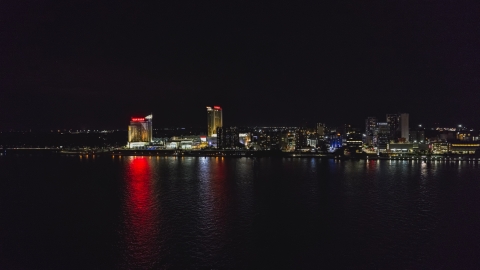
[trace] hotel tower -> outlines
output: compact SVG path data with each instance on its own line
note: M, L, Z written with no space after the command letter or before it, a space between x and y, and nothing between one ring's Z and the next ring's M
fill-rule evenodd
M217 128L223 126L222 111L221 107L217 106L213 106L213 108L211 107L206 107L207 109L207 136L210 137L216 137L217 133Z

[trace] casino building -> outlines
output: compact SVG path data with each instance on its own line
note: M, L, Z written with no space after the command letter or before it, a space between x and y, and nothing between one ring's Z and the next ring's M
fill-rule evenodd
M210 137L216 137L217 135L217 128L222 127L223 127L223 125L222 110L220 106L213 106L213 108L211 107L206 107L207 109L207 136Z
M151 114L145 117L132 117L130 123L128 127L128 148L141 148L151 143L153 139L152 134L152 120L153 116Z

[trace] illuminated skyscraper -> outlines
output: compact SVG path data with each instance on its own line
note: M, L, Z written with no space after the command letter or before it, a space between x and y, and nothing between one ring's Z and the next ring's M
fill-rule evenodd
M142 147L152 142L152 121L153 115L149 115L145 117L132 117L130 124L128 127L128 147L131 148Z
M216 137L217 135L217 128L219 127L223 127L222 111L221 107L217 106L212 107L206 107L207 109L207 136L210 137Z

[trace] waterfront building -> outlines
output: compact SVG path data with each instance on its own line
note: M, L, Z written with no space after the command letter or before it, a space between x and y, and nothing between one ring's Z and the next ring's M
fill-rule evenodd
M429 145L431 145L431 149L433 154L443 154L448 153L449 149L449 144L446 142L434 142Z
M247 149L249 145L251 140L251 134L247 132L248 133L239 133L239 141L242 145L243 144Z
M455 143L451 143L449 146L449 152L451 152L453 154L475 154L476 151L480 149L480 143L462 142L457 142Z
M403 140L408 142L410 136L409 135L409 114L407 113L401 113L399 116L400 124L399 126L400 136Z
M300 150L306 148L308 144L307 139L307 129L304 127L299 127L295 132L295 150Z
M387 150L389 142L389 137L391 133L391 128L388 122L377 122L376 138L377 146L377 151L379 152L383 152Z
M212 148L217 148L217 137L206 137L206 143L207 147Z
M365 122L365 144L369 145L373 145L373 140L377 122L378 122L376 117L368 117Z
M189 150L196 149L200 149L197 147L195 147L195 143L192 139L180 138L178 139L171 139L166 145L166 149L170 149L171 150L176 149Z
M224 149L236 149L239 145L239 133L236 127L232 127L226 128L222 127L218 127L216 131L217 137L217 148Z
M296 132L295 132L291 130L284 130L281 134L280 149L284 151L294 151L295 149L295 141L296 143L295 136Z
M410 132L410 142L417 143L424 143L425 141L425 131L423 130L414 130Z
M330 152L333 152L335 149L343 147L342 136L340 133L341 132L335 132L337 131L333 129L330 132L329 136L328 134L328 147Z
M213 106L213 108L211 107L206 107L207 109L207 136L210 137L215 137L217 136L216 132L218 128L223 126L222 108L219 106Z
M318 140L319 142L318 136L319 135L315 134L312 133L307 136L307 145L313 148L316 148L318 145Z
M345 133L343 136L343 141L342 145L346 147L346 151L350 153L360 153L362 152L362 148L363 142L362 134L359 129L355 128L350 125L345 125Z
M152 121L153 115L149 115L145 117L132 117L130 123L128 127L128 148L135 148L144 147L149 144L153 142L152 131Z
M418 144L408 143L390 143L388 148L390 152L395 153L405 153L412 152L416 149L418 149Z
M266 129L262 130L264 131L262 135L262 142L261 146L266 150L271 150L278 149L280 148L281 138L281 130L274 128L272 129Z
M362 138L362 134L357 130L349 130L346 135L346 147L351 148L355 148L357 152L362 148L363 143Z
M317 129L316 131L318 135L320 140L324 139L324 138L326 134L326 127L324 123L317 123Z
M386 117L386 121L388 125L389 129L389 137L388 139L395 142L398 139L399 135L399 134L400 114L387 114Z

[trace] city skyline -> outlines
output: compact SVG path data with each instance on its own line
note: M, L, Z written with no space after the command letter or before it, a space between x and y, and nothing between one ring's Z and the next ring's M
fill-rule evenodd
M344 123L334 123L330 121L325 121L325 118L309 121L305 121L305 119L296 121L296 124L275 124L271 123L254 125L239 125L230 121L228 125L223 125L223 109L218 106L213 106L220 109L220 121L221 125L214 125L215 129L223 126L230 127L299 127L318 128L318 124L322 123L324 127L333 128L340 127L347 124L353 127L361 129L367 134L366 122L370 119L376 119L372 126L376 123L383 122L387 123L389 120L382 120L382 117L372 116L362 116L356 115L355 119L362 119L362 121L355 121L357 122L348 121ZM15 128L0 127L0 131L27 131L31 130L38 131L44 130L61 131L66 131L73 130L77 131L88 130L96 131L109 130L125 130L125 123L134 120L146 119L146 117L130 116L122 119L122 125L114 127L107 125L89 125L81 127L75 126L60 127L58 126L52 127L44 126L35 128L33 127L22 126ZM435 123L429 123L425 121L417 121L411 125L407 124L412 120L408 120L406 125L410 128L423 127L427 127L432 129L437 128L453 129L461 127L466 127L469 129L479 130L480 128L475 125L466 125L460 123L467 123L470 121L459 121L453 124ZM181 125L179 124L165 125L161 122L156 124L154 130L166 128L186 128L205 129L207 134L210 129L204 120L197 123L193 123L190 125ZM387 114L383 113L383 115L391 115L399 115L404 113ZM403 134L405 135L408 129L404 129ZM147 117L150 117L154 114L150 113ZM208 108L212 109L213 107L206 106L208 111ZM143 115L140 113L136 113L135 115ZM410 118L408 113L406 113L408 119ZM401 132L400 128L397 132ZM96 126L93 128L90 126Z
M345 269L480 269L479 173L480 169L480 98L480 1L355 1L138 1L134 0L88 1L39 0L35 1L0 1L0 217L0 269L311 269L322 268Z

